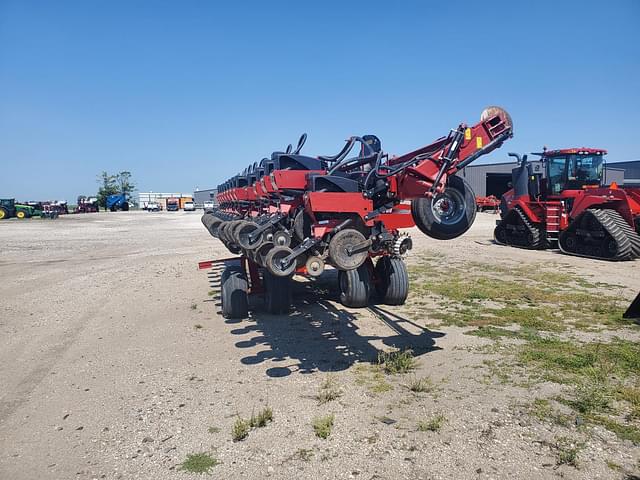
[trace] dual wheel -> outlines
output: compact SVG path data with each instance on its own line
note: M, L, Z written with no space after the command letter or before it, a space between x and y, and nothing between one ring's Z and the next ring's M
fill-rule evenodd
M222 311L223 317L231 319L241 319L247 317L249 308L248 301L248 282L245 271L241 266L233 265L226 268L222 274L221 285L221 293ZM291 281L290 277L277 277L265 271L263 280L265 290L264 297L265 309L272 314L285 314L290 310L291 302Z
M409 281L405 263L399 258L383 256L374 267L368 262L353 270L340 270L338 277L341 303L348 307L360 308L368 305L373 285L380 301L388 305L403 305L408 295ZM248 282L244 269L240 266L229 266L223 271L221 286L222 313L225 318L239 319L248 317ZM277 276L265 270L263 279L265 288L264 297L265 309L272 314L285 314L290 310L291 302L291 276Z
M373 284L381 302L388 305L403 305L408 295L409 281L405 263L399 258L383 256L374 267L368 262L353 270L339 270L339 276L340 300L345 306L358 308L367 306L371 295L371 288Z

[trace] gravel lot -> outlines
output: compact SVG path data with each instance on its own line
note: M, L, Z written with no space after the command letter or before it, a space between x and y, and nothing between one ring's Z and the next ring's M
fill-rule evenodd
M64 216L55 221L0 221L0 437L0 479L186 479L200 476L179 469L187 455L206 451L221 462L210 471L217 478L421 478L425 479L472 478L638 478L639 447L601 427L592 428L586 437L581 429L561 428L529 417L522 405L550 387L546 384L512 384L487 377L486 354L478 350L492 340L464 334L469 328L439 325L426 319L407 318L404 308L346 309L335 301L335 276L329 272L316 284L296 282L293 313L285 317L266 315L258 307L247 321L225 321L219 314L215 286L220 270L197 271L197 262L229 255L202 227L199 213L170 213L123 212ZM482 262L507 267L527 264L534 271L546 268L568 269L582 278L617 285L615 294L628 303L640 291L640 262L619 264L567 257L552 251L534 252L496 246L491 241L495 215L481 213L470 233L451 242L436 242L415 231L410 266L423 256L458 262ZM434 390L417 394L406 389L409 376L385 376L371 366L381 349L411 348L420 361L415 376L430 376ZM230 431L238 416L245 418L267 406L273 408L274 422L251 431L245 441L233 442ZM583 435L577 466L559 463L554 445L559 435ZM327 440L316 437L311 426L314 417L335 414L334 429ZM314 396L329 377L341 392L338 399L320 405ZM443 415L443 425L433 431L419 431L417 422ZM637 339L634 327L614 334Z

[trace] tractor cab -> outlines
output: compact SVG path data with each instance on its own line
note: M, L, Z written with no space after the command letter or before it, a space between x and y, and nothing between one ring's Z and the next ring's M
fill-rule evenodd
M605 150L586 148L576 148L548 151L544 149L542 153L535 153L540 156L545 166L546 181L543 189L546 197L552 197L563 196L564 191L578 191L601 186L603 181L604 161Z

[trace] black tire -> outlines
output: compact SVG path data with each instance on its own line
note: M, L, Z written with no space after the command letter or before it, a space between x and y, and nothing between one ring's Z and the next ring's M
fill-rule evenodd
M273 243L265 242L260 245L260 248L253 250L255 262L259 264L260 266L264 267L265 263L266 257L270 251L274 247Z
M311 220L308 214L306 214L304 210L300 210L294 218L293 227L295 237L301 242L307 238L311 236Z
M239 233L242 229L244 227L247 225L253 225L253 222L251 222L244 220L240 220L234 225L232 230L230 236L234 244L240 245L239 240Z
M375 267L376 285L376 289L380 299L384 304L391 305L403 305L407 298L409 290L409 279L407 270L403 261L399 258L395 258L387 256L383 256L377 263Z
M265 309L272 314L285 314L289 312L291 307L291 277L278 277L265 270L263 279L265 288L264 299Z
M269 251L265 258L265 266L269 271L271 273L279 277L287 277L293 273L294 273L296 266L296 261L292 261L287 265L283 265L279 262L288 256L293 252L290 248L283 246L276 246Z
M455 238L465 233L471 226L475 220L476 212L475 194L469 185L461 177L449 176L447 182L444 193L435 195L432 199L422 198L411 200L411 212L416 225L422 232L431 237L440 240L447 240ZM453 210L447 215L443 209L444 205L453 205Z
M371 280L369 270L367 265L364 264L353 270L340 270L338 277L340 292L340 302L347 307L359 308L368 306L369 301Z
M248 317L248 282L244 270L239 266L227 266L222 274L221 283L222 314L224 318L234 319L240 319Z
M259 248L262 244L263 234L260 234L255 240L251 241L249 235L258 229L259 227L256 223L248 222L243 224L241 228L237 230L237 235L240 247L246 250L255 250Z
M126 202L122 205L121 210L123 211L127 211L129 210L129 206L128 202Z

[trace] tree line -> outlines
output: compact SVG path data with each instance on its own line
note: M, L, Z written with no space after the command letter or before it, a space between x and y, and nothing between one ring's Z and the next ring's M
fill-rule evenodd
M120 194L126 194L130 196L135 190L136 186L132 180L132 174L128 171L124 171L114 174L103 171L98 176L97 181L100 186L97 195L98 203L100 207L106 208L106 200L109 195Z

